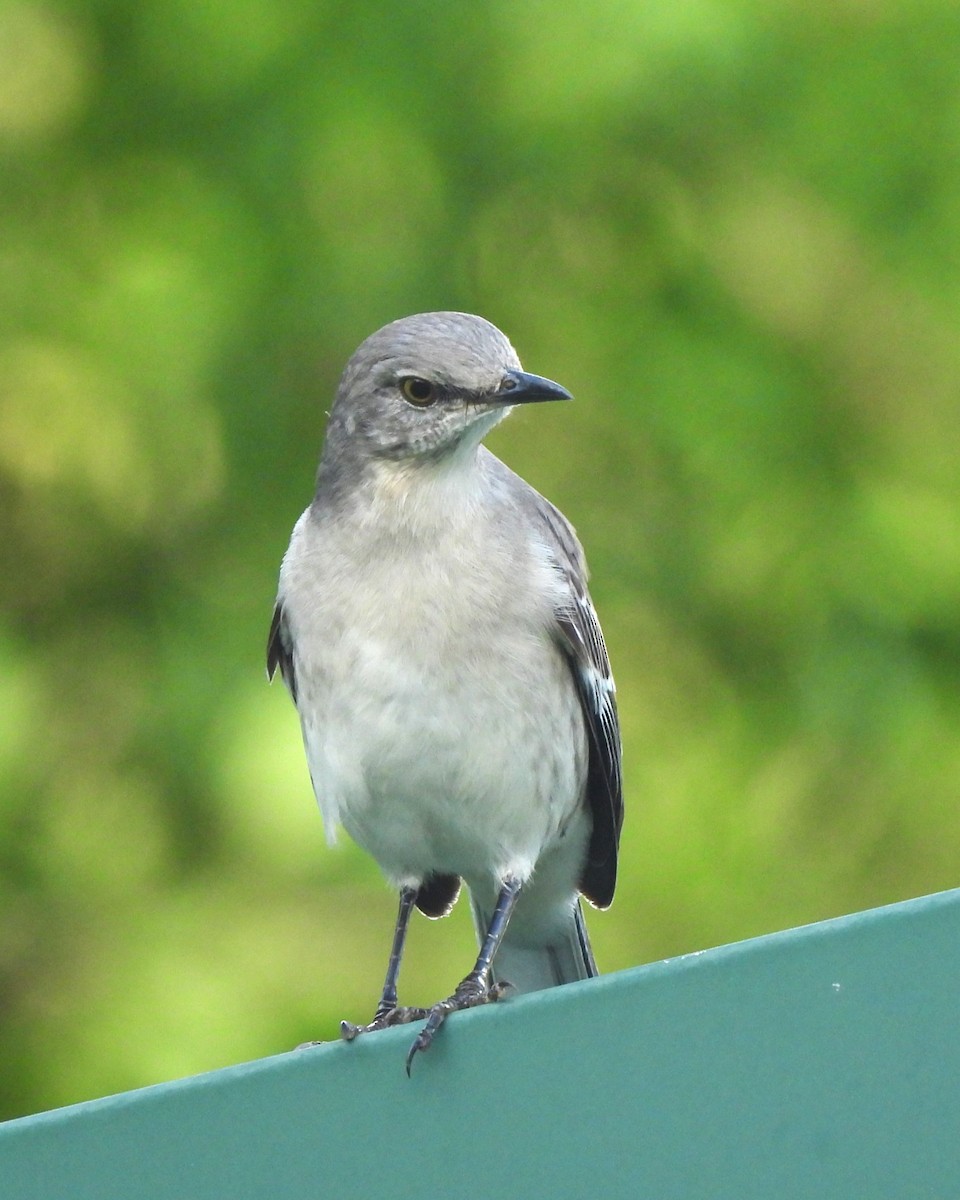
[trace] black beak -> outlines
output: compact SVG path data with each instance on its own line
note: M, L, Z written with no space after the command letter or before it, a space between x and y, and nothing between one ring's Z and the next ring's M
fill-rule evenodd
M574 399L572 394L562 386L544 377L518 370L506 371L498 391L487 397L488 402L508 406L527 403Z

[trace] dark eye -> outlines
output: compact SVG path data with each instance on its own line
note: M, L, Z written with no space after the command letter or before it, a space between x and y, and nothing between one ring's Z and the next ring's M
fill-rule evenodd
M404 377L400 384L403 396L410 403L419 407L427 407L436 401L438 394L436 386L430 381L417 377Z

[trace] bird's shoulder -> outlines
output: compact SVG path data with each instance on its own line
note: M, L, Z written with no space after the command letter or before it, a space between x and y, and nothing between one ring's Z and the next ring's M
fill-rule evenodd
M495 503L503 510L511 510L517 514L530 533L540 538L551 552L568 560L586 577L587 571L584 553L573 525L559 509L522 477L484 447L481 447L480 466L489 483L489 490Z

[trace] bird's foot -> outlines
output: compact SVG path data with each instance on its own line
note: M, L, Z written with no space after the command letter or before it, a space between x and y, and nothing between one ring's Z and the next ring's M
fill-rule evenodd
M384 1009L379 1009L370 1023L365 1025L357 1025L345 1020L341 1022L340 1029L342 1041L352 1041L359 1035L420 1020L428 1016L431 1010L420 1007L403 1007L395 1006Z
M411 1046L406 1059L406 1072L410 1075L413 1061L417 1053L429 1049L438 1031L451 1013L498 1001L512 986L504 981L490 985L468 976L457 988L452 996L434 1005L424 1014L427 1018L425 1026L418 1034Z

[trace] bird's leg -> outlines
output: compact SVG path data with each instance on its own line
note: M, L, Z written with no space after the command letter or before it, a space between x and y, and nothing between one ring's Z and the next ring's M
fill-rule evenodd
M522 886L520 880L511 877L504 880L474 968L459 984L452 996L436 1004L428 1011L426 1024L414 1040L406 1059L406 1068L409 1076L414 1057L419 1052L429 1049L435 1036L450 1013L499 1000L510 985L504 982L491 985L490 976L493 960L502 940Z
M421 1019L426 1016L428 1010L421 1008L398 1008L397 984L402 956L410 919L418 892L417 887L405 886L400 891L399 908L382 995L373 1019L368 1025L357 1026L347 1021L341 1021L341 1037L349 1042L359 1034Z
M417 894L417 888L405 885L400 891L399 906L391 950L382 994L374 1019L380 1018L397 1008L398 998L397 986L402 956L409 925Z

